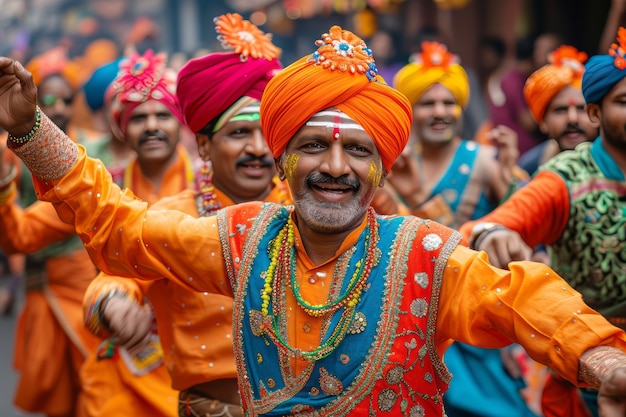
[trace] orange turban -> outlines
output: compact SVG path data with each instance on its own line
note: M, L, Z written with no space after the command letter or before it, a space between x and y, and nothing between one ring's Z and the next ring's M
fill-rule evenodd
M39 86L43 80L52 75L59 75L66 79L70 86L74 89L78 88L80 84L80 66L76 63L69 60L66 48L61 46L57 46L31 59L25 67L32 74L35 85Z
M459 63L457 57L449 53L446 46L437 42L422 42L422 52L415 57L415 61L406 65L398 71L393 80L394 87L406 95L414 106L419 99L429 88L438 83L450 90L460 106L465 108L469 99L469 83L467 73Z
M359 37L334 25L317 43L319 49L311 55L302 58L285 68L270 80L263 93L260 110L261 125L266 139L275 159L283 153L292 137L315 113L334 106L348 115L365 130L374 141L381 156L384 167L389 170L407 143L412 123L412 108L406 97L385 83L378 74L371 51Z
M526 101L535 120L539 123L543 118L544 114L547 107L554 97L565 87L570 86L580 89L585 68L583 64L587 59L587 54L579 51L574 47L565 45L560 47L551 53L548 58L550 64L541 67L529 76L524 86L524 94Z

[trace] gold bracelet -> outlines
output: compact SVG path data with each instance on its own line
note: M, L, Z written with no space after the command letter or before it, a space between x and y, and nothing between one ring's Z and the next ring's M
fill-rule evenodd
M614 347L608 346L599 346L588 350L579 358L579 369L578 376L579 380L597 389L600 387L601 382L607 378L616 369L622 367L626 367L626 353Z
M36 105L36 120L35 124L28 134L24 136L20 137L15 137L9 133L8 138L12 143L19 145L23 145L29 141L37 132L41 126L42 114L40 107Z

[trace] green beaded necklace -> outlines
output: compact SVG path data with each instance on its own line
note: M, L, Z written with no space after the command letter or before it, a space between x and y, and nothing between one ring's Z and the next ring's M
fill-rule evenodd
M315 361L330 355L342 340L350 329L356 313L356 306L359 302L362 291L377 260L376 254L379 237L374 211L370 209L368 213L368 226L365 239L365 258L358 261L354 272L344 293L335 300L323 305L312 305L305 301L300 294L299 285L296 280L296 267L294 241L294 226L290 218L274 240L270 249L270 264L266 272L263 290L261 294L262 302L261 315L271 321L272 325L264 327L265 331L276 345L287 354ZM300 307L308 314L315 317L319 317L336 311L343 307L341 316L333 331L326 341L312 351L305 351L292 347L280 331L278 303L273 303L272 314L270 315L270 301L282 299L280 292L286 282L285 273L291 276L290 282L292 291Z

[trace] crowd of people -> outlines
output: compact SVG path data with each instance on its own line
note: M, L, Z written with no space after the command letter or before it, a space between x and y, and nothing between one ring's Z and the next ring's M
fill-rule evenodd
M13 404L21 410L56 417L136 416L403 416L495 417L626 416L626 126L623 107L626 95L626 28L607 28L617 36L606 52L589 55L549 34L536 40L544 60L498 72L481 84L440 39L423 40L409 62L382 77L376 64L376 53L358 35L335 25L311 41L311 52L292 63L281 62L281 51L264 32L239 15L227 13L214 20L223 51L206 52L175 67L163 51L130 47L92 69L78 68L55 49L26 63L0 56L0 247L3 253L0 311L13 314L17 290L26 289L15 340L16 385ZM477 122L471 134L463 131L475 89L481 89L493 117Z

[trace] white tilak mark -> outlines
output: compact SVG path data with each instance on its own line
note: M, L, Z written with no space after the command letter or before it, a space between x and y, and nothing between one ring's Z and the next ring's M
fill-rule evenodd
M330 128L349 129L353 129L358 130L365 131L363 127L355 123L344 123L324 122L309 121L304 125L314 127L326 127Z

